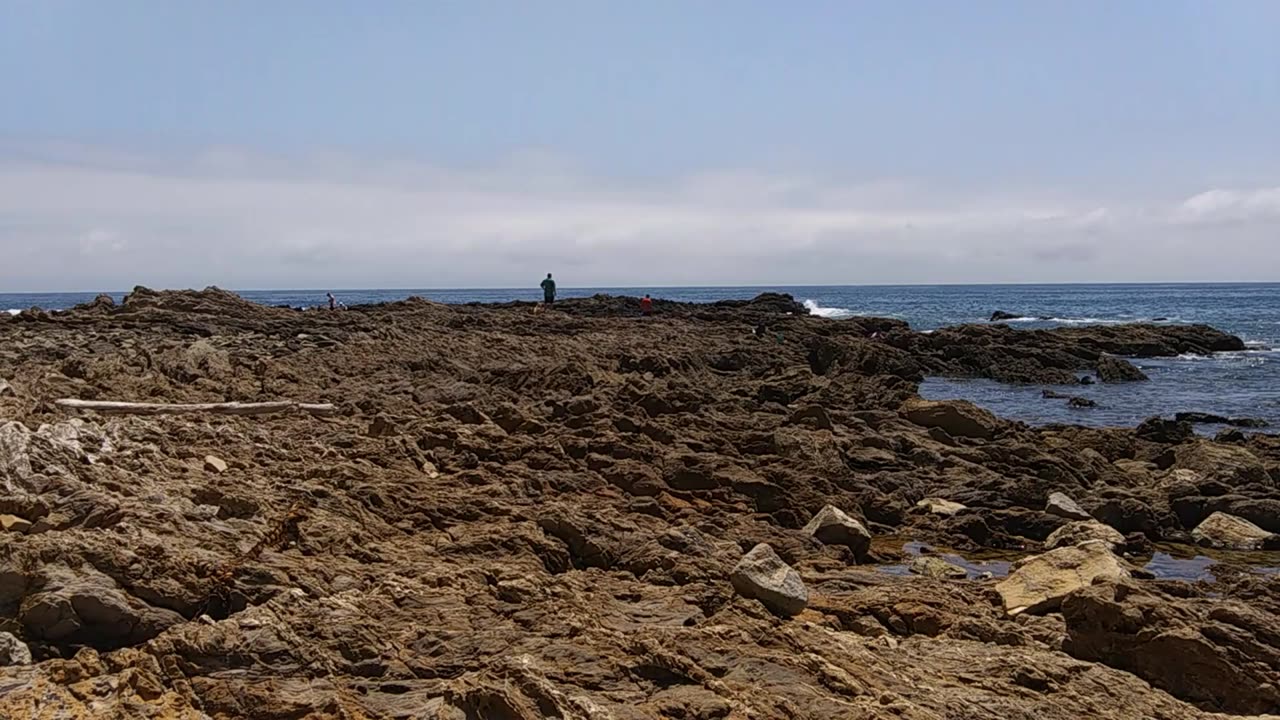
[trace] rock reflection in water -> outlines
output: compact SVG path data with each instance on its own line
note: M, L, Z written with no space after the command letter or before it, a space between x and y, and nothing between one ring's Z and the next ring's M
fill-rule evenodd
M909 541L902 546L902 551L913 558L928 553L965 570L968 579L980 579L986 577L1007 577L1011 563L1006 560L995 559L987 560L970 560L956 554L943 552L935 553L924 543L916 541ZM893 575L907 576L912 574L910 570L910 563L882 565L876 568L881 572Z
M1188 558L1177 558L1166 552L1156 551L1149 562L1143 568L1151 573L1158 579L1169 580L1202 581L1213 582L1216 578L1210 568L1218 562L1213 559L1203 555L1198 555Z

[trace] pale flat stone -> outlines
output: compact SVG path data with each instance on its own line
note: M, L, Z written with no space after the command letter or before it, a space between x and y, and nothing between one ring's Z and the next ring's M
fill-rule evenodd
M205 469L219 474L225 472L228 468L228 464L220 458L212 455L207 455L204 459L204 465Z
M31 522L23 518L9 514L0 514L0 529L6 532L21 533L26 533L33 527Z
M1092 585L1096 580L1119 580L1131 577L1129 571L1111 551L1107 543L1095 540L1068 547L1062 547L1022 561L1010 575L995 586L1002 598L1005 610L1009 616L1055 610L1069 593Z
M947 516L952 516L968 508L962 504L935 497L923 499L916 504L917 508L922 509L932 514Z

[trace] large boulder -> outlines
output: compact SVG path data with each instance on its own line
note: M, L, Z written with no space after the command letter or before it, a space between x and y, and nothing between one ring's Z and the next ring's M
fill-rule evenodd
M850 548L859 560L867 555L872 538L867 529L858 521L832 505L825 505L805 526L802 531L827 545L844 545Z
M1241 550L1275 549L1280 547L1280 536L1271 533L1244 519L1221 512L1214 512L1197 526L1191 533L1197 543L1210 547Z
M1062 649L1074 657L1124 670L1179 698L1207 710L1248 715L1275 712L1280 706L1280 624L1272 613L1229 599L1174 599L1128 582L1098 584L1073 593L1062 602L1061 609L1067 633Z
M762 543L757 545L741 559L732 572L731 583L738 593L749 598L757 599L773 612L787 616L797 615L807 607L808 591L799 574L779 557L770 545Z
M992 439L1001 423L993 414L967 401L959 400L935 401L914 398L904 403L900 411L901 415L910 422L928 428L940 428L953 437L962 437L982 439Z
M1096 540L1069 547L1061 547L1021 561L1006 579L996 585L996 590L1001 596L1006 613L1011 616L1027 613L1036 613L1056 609L1067 595L1082 588L1088 587L1097 580L1116 580L1130 578L1130 572L1112 552L1108 543Z
M1049 535L1044 544L1045 550L1052 550L1062 547L1074 546L1090 541L1099 541L1105 543L1113 550L1125 544L1125 536L1113 528L1095 520L1069 522L1062 526Z
M1088 520L1092 517L1086 512L1073 500L1062 492L1054 492L1049 495L1045 509L1047 513L1071 520Z

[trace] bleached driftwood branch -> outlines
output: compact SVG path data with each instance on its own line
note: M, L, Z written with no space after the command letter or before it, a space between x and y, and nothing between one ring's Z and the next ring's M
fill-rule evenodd
M326 403L303 403L291 401L282 401L243 403L239 402L179 404L102 401L71 399L57 399L54 404L69 410L86 410L110 414L155 415L198 414L258 415L297 411L301 411L314 415L327 415L336 412L335 405Z

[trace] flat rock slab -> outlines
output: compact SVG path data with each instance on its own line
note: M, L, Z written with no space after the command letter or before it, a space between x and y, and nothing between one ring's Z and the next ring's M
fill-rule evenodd
M1027 613L1036 613L1056 609L1067 595L1077 590L1088 587L1098 580L1116 580L1130 578L1130 572L1104 541L1089 541L1079 545L1060 548L1023 560L1008 577L995 586L1001 596L1006 613L1011 616Z
M732 572L731 583L740 595L758 600L775 613L788 616L799 614L807 607L808 599L807 589L799 574L779 557L770 545L763 543L757 545L741 559Z
M204 458L204 466L206 470L219 474L225 472L228 468L226 461L213 455L209 455Z

